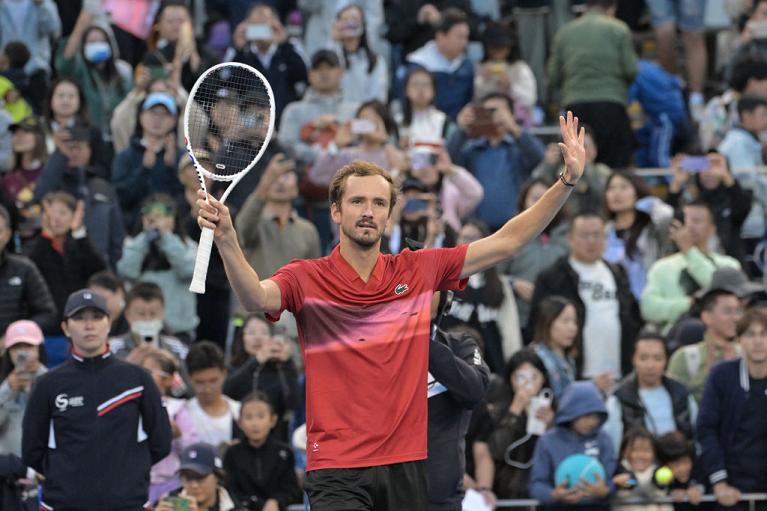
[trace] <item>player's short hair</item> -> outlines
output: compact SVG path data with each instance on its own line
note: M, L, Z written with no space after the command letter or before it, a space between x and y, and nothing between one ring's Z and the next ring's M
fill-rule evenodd
M155 300L159 300L164 306L164 297L163 292L159 285L153 282L137 282L128 292L126 296L126 308L134 301L140 299L147 302Z
M390 214L397 201L399 191L390 174L384 169L373 163L361 160L354 160L337 171L329 187L329 204L334 204L340 209L347 179L351 176L365 177L368 176L381 176L389 183L390 191L390 199L389 212Z

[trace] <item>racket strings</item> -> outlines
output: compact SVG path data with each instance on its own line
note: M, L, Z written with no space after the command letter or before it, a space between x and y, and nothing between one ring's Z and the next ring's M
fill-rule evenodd
M257 156L265 141L270 123L271 104L269 94L263 81L254 73L238 66L220 68L206 76L195 92L193 98L194 102L189 112L188 127L190 142L194 156L207 171L215 176L224 177L231 177L246 169Z

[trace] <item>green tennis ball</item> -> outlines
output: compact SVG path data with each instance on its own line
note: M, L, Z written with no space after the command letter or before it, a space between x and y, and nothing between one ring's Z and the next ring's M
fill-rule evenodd
M658 484L662 486L668 486L673 480L674 476L672 471L669 467L665 466L658 469L655 473L655 479Z

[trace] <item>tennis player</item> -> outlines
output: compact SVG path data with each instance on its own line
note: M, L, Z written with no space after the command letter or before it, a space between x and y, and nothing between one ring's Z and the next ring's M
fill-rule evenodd
M404 251L396 255L380 254L380 241L397 198L397 189L388 173L374 164L358 160L339 169L330 186L329 195L332 219L340 228L340 243L329 256L318 259L293 261L263 281L248 264L239 246L228 209L211 196L208 204L200 191L198 225L213 229L229 280L243 306L250 311L264 311L271 320L277 320L284 309L294 313L305 359L307 407L307 476L305 486L313 511L372 510L421 511L428 508L426 464L427 452L427 378L432 293L463 288L471 274L483 271L507 259L545 228L565 202L583 173L585 158L583 130L578 128L578 120L569 113L560 119L561 149L567 166L558 179L535 205L513 218L494 234L473 243L452 248Z

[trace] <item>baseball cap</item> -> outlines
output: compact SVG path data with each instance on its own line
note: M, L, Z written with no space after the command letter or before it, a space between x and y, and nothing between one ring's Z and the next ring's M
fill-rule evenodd
M145 111L159 105L165 107L173 116L177 115L178 110L174 99L169 94L162 92L153 92L148 94L142 106L142 111Z
M322 63L328 64L333 67L340 67L340 61L337 54L331 50L323 49L318 51L312 56L311 63L311 69L315 69Z
M212 473L217 469L222 469L223 467L221 459L218 455L215 448L211 445L203 442L199 442L186 447L180 454L180 462L179 471L188 470L203 476L206 476Z
M87 308L92 308L98 310L107 315L109 315L105 299L100 295L89 289L81 289L70 294L66 302L64 309L64 319L68 318L80 311Z
M17 130L20 129L31 132L42 132L43 128L41 123L36 117L32 116L28 116L20 121L9 126L9 131L13 133Z
M711 290L723 290L731 292L741 298L763 291L764 287L760 284L750 281L745 273L738 268L732 267L723 267L718 269L713 273L711 281L708 287L701 290L696 296L700 298Z
M14 345L23 343L37 346L43 344L43 333L38 325L32 321L28 320L19 320L10 324L7 328L4 338L4 346L7 349Z

